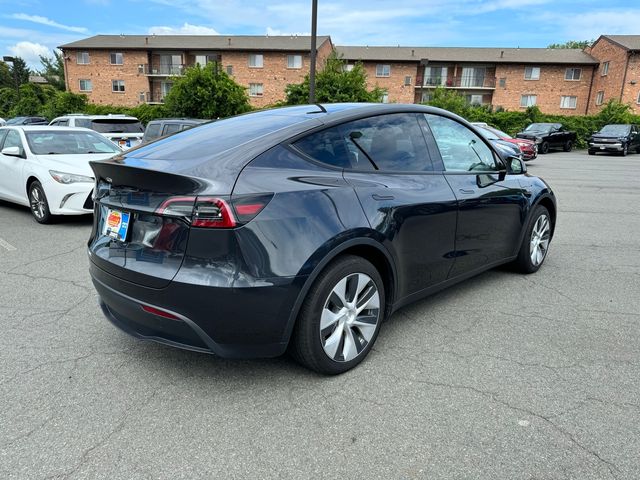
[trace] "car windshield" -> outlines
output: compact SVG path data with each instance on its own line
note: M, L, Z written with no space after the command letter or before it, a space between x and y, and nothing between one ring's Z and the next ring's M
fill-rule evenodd
M37 155L66 154L114 154L122 152L118 147L108 140L96 133L84 131L33 131L25 133L28 144L33 154Z
M11 119L6 122L7 125L15 125L22 124L26 118L27 117L16 117Z
M616 125L607 125L602 128L599 133L607 135L619 136L620 135L627 135L630 129L630 125L624 125L620 124Z
M532 131L547 132L551 130L553 126L553 124L543 123L534 123L526 127L525 131Z
M90 125L85 125L89 128L100 133L144 133L144 128L139 120L135 119L97 119L91 121Z

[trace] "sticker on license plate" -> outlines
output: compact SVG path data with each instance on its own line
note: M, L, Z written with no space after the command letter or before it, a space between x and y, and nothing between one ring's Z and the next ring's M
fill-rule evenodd
M130 213L109 209L108 211L103 230L103 234L122 242L126 241L130 217Z
M131 147L130 140L120 140L119 143L120 147L121 146Z

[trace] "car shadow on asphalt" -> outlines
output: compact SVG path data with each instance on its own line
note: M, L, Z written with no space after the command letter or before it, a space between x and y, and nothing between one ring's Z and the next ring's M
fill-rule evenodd
M55 216L51 224L55 225L59 224L64 225L91 225L93 220L93 216L90 212L89 214L79 215L61 215ZM13 215L28 217L30 217L34 224L37 223L33 217L29 208L29 207L16 204L1 200L0 201L0 217L4 210Z

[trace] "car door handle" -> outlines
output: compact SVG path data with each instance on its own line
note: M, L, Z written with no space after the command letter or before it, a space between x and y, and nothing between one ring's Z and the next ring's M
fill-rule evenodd
M372 198L375 200L379 201L388 200L392 200L396 198L392 195L388 195L372 194Z
M459 192L465 194L474 194L475 192L474 190L464 189L459 189Z

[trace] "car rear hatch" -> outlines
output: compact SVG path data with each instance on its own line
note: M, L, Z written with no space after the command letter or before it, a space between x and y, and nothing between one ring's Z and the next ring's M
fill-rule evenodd
M141 144L144 133L144 129L140 121L134 118L106 118L102 119L92 119L90 128L102 134L125 150Z
M198 193L203 187L202 183L184 176L118 165L113 163L92 162L92 167L96 175L94 223L89 245L89 249L92 260L96 265L111 274L125 280L155 288L162 288L170 282L179 270L186 251L192 215Z

